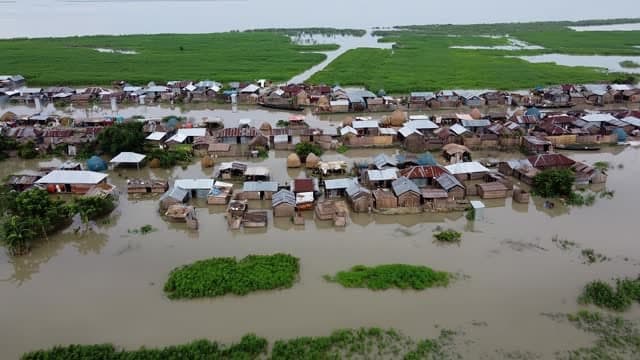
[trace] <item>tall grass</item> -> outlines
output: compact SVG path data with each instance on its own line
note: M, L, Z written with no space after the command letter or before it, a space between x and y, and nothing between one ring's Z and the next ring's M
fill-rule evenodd
M348 288L367 288L373 290L385 290L391 288L423 290L432 287L445 286L449 284L450 276L448 273L434 270L425 266L419 266L400 264L391 264L372 267L360 265L352 267L349 271L339 271L334 277L329 276L325 276L325 279L332 282L336 282Z

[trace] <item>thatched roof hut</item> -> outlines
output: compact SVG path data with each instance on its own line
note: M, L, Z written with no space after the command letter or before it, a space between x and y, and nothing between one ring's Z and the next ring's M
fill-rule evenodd
M296 96L296 102L298 106L306 106L310 105L310 101L307 93L303 90L301 90Z
M316 106L321 109L330 109L330 103L329 99L325 96L323 94L318 100Z
M397 109L390 115L389 120L391 125L397 127L399 127L403 125L406 121L406 113L402 111L399 109Z
M159 168L161 167L161 163L159 159L155 158L149 162L149 167L152 168Z
M5 122L9 122L17 120L17 115L14 113L10 111L7 111L0 117L0 121Z
M301 161L299 156L295 153L291 153L287 158L287 167L290 168L299 168L301 165Z
M272 126L271 124L267 122L263 122L260 127L260 131L264 133L262 134L269 135L270 135L272 131Z
M214 159L210 156L203 156L201 160L201 166L204 168L210 168L214 166Z
M473 119L477 120L482 118L482 115L479 109L478 108L474 108L470 113L470 115Z
M320 159L318 156L313 153L309 153L306 158L305 166L308 168L313 168L317 167L320 161Z
M344 118L343 123L342 121L343 126L351 126L353 124L354 118L349 116L348 116Z

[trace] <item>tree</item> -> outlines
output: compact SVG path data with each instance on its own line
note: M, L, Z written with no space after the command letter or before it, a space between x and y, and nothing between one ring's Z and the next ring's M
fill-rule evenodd
M70 205L71 212L79 214L83 223L87 223L92 220L109 213L115 208L115 203L113 197L109 195L104 197L96 196L76 198Z
M98 148L104 152L114 155L127 151L130 152L143 152L145 137L143 130L143 123L139 122L126 122L128 123L118 124L106 128L97 136Z
M296 144L295 149L296 154L302 159L306 158L310 153L313 153L318 156L321 156L323 152L322 148L316 144L308 142L303 142Z
M541 172L534 176L533 181L533 192L538 195L544 197L554 197L558 196L567 197L573 193L572 188L575 179L575 175L570 169L549 169Z

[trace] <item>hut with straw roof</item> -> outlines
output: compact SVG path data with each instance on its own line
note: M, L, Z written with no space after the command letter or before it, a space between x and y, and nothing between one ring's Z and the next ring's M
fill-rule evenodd
M260 130L263 134L268 136L271 135L272 130L272 126L271 124L267 122L263 122L259 128Z
M296 103L299 106L309 106L310 104L310 100L308 94L303 90L302 90L295 95Z
M305 162L305 166L308 168L316 168L318 165L320 161L320 158L316 155L313 153L309 153L306 158Z
M479 109L478 108L474 108L470 113L470 115L474 120L478 120L482 118L482 115Z
M210 168L214 166L214 160L211 156L207 155L205 156L203 156L201 160L201 166L204 168Z
M402 111L398 109L397 108L389 117L389 121L391 126L397 127L401 127L406 121L406 114Z
M287 167L290 168L299 168L301 165L301 161L299 156L295 153L291 153L287 158Z
M11 122L16 121L18 117L17 116L16 114L10 111L6 111L0 118L0 121L5 122Z
M353 124L354 118L349 116L348 116L346 117L345 117L342 123L343 127L350 126L354 125Z
M330 111L331 107L329 99L326 96L322 95L318 100L316 104L316 107L318 111Z

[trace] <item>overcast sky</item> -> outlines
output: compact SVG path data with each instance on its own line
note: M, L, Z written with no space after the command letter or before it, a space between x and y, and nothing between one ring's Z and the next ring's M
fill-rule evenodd
M612 7L599 0L568 1L552 0L523 1L469 0L446 1L410 0L327 0L319 1L297 0L73 0L0 0L0 37L33 36L53 36L91 34L146 33L175 32L213 32L239 29L273 27L306 27L317 26L369 28L376 26L446 23L509 22L518 21L595 19L640 16L640 3L636 0L617 0Z

